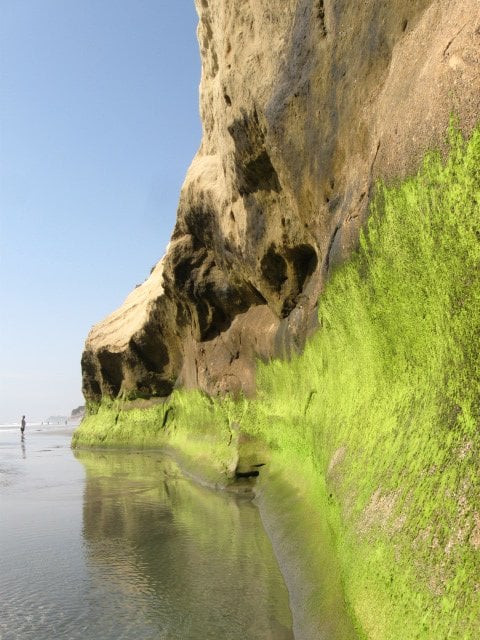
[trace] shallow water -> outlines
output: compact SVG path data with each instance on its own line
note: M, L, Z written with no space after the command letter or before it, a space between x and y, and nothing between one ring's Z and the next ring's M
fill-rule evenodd
M74 455L70 449L70 433L29 431L22 444L18 432L0 431L0 640L60 639L189 640L289 640L293 638L287 592L257 510L251 503L203 489L181 476L174 463L158 453L81 452Z

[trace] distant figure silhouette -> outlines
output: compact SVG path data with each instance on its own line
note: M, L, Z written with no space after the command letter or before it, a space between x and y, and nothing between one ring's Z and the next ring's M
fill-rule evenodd
M26 424L25 417L23 414L21 422L21 433L23 437L23 435L25 430Z

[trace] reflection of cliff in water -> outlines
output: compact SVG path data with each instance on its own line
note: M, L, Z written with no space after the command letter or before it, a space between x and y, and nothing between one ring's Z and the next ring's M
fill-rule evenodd
M252 504L202 488L181 477L174 463L156 453L132 453L77 451L76 455L86 468L86 484L84 496L84 536L90 573L108 609L108 600L127 624L135 624L135 638L149 638L154 631L161 638L192 640L223 637L233 640L284 640L292 638L288 596L268 539L264 533L258 511Z

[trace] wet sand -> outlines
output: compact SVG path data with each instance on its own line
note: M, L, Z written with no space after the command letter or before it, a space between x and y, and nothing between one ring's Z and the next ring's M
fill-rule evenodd
M75 456L70 448L72 429L56 428L38 432L28 428L23 442L18 431L0 431L0 494L2 510L0 529L0 636L2 640L50 638L65 639L199 640L224 638L231 640L292 640L288 594L257 510L252 504L199 487L182 476L173 462L158 453L80 452Z

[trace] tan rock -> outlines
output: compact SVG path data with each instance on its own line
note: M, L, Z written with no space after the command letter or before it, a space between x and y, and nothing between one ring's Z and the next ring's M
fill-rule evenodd
M357 4L343 0L271 0L236 2L221 0L196 0L199 17L198 35L203 65L200 98L203 133L202 144L187 174L180 197L176 226L165 257L146 282L129 296L122 307L91 330L82 360L84 392L88 400L124 392L146 396L168 394L176 384L197 386L209 392L254 391L254 356L266 358L302 348L306 335L315 327L315 307L328 271L346 258L356 244L376 178L394 179L415 171L426 149L443 145L450 114L454 112L467 135L478 121L480 110L480 3L476 0L412 0L405 2L370 0Z

